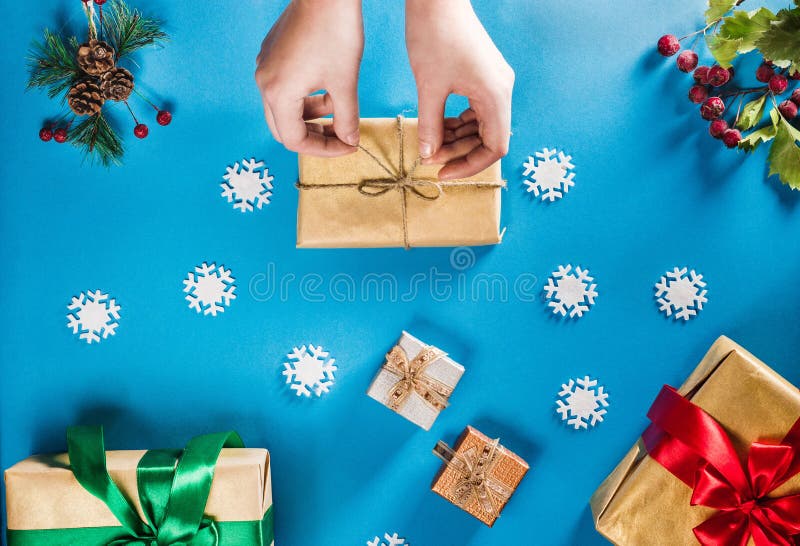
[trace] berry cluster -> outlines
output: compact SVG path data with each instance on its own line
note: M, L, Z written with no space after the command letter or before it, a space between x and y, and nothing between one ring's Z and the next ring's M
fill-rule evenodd
M54 129L50 126L46 126L39 130L39 137L43 142L47 142L53 140L58 143L65 143L68 139L68 127L58 127Z
M709 132L712 137L721 140L727 148L736 148L742 140L742 133L736 127L741 111L741 105L733 121L729 124L722 116L738 100L743 102L744 97L751 94L771 95L774 103L777 97L787 92L790 85L789 80L800 80L800 71L789 74L786 68L780 69L767 59L757 68L755 78L766 85L747 89L729 89L728 85L734 76L734 67L725 68L717 64L710 66L698 66L698 54L692 50L684 50L678 55L676 64L679 70L693 75L694 83L689 89L688 97L691 102L700 105L700 116L710 122ZM796 119L800 102L800 87L792 92L791 98L782 101L776 106L786 121ZM681 48L680 41L697 33L680 38L670 34L662 36L658 41L657 48L661 55L667 57L675 55Z

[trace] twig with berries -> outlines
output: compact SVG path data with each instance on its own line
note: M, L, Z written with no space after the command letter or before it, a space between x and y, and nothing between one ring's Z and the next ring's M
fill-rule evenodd
M693 74L694 83L687 94L691 102L700 105L700 116L709 122L709 133L729 148L737 148L749 153L763 143L771 142L768 158L771 175L777 175L783 183L800 190L800 131L796 126L800 101L800 88L794 89L789 97L779 103L780 97L791 90L796 80L800 80L800 2L775 14L765 7L751 11L735 10L744 0L709 0L705 27L681 38L668 34L658 40L657 48L660 54L667 57L675 55L681 48L680 41L702 33L716 63L710 66L698 66L699 57L692 46L678 55L676 64L679 70ZM738 56L759 53L765 58L755 73L755 79L767 85L739 88L733 84L734 70L732 63ZM730 123L724 119L726 112L735 110L736 114ZM769 99L773 107L767 109ZM750 133L743 137L742 131Z
M144 139L149 131L146 125L138 121L128 101L134 90L139 97L133 73L120 64L132 53L144 47L163 43L167 38L158 20L145 17L138 11L127 6L123 0L113 0L105 13L103 8L107 0L80 0L87 19L87 37L83 43L75 36L65 37L45 30L43 43L34 43L29 59L29 88L45 88L51 98L62 97L66 102L75 120L57 128L47 125L40 130L39 135L42 141L70 142L83 150L87 156L98 159L104 165L119 164L124 152L122 142L106 115L105 108L114 102L124 102L134 121L134 135ZM156 120L161 125L168 125L172 117L170 112L157 107L149 100L144 100L157 110Z

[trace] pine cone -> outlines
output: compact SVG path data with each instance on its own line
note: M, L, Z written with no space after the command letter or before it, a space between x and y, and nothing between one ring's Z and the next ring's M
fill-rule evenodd
M111 45L106 42L95 39L92 39L88 42L80 45L77 52L77 62L80 68L88 74L97 76L106 72L115 67L115 52Z
M68 93L68 105L77 116L97 114L102 108L104 101L101 91L100 86L92 80L81 80L72 86Z
M128 99L134 87L134 80L131 72L123 68L118 67L105 72L100 78L100 87L104 100L123 101Z

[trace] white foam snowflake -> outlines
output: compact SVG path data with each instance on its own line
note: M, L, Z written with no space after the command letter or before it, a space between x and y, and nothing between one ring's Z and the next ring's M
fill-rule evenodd
M705 286L702 275L698 275L693 269L687 273L686 267L680 269L676 267L671 271L666 272L655 286L656 296L660 311L664 312L668 317L672 315L674 320L683 319L687 321L703 309L703 304L707 302Z
M596 291L597 285L593 283L594 279L589 274L588 270L576 267L573 273L571 264L569 264L565 266L559 265L557 271L553 272L544 288L549 307L553 308L553 313L565 316L569 313L569 317L580 317L593 305L598 294Z
M74 334L79 334L79 338L84 340L89 344L105 339L110 335L114 335L118 324L120 307L113 298L109 300L109 295L98 290L79 293L79 297L73 297L68 307L69 313L67 314L68 322L67 326L72 329Z
M260 209L269 202L271 194L273 176L270 176L262 161L257 161L253 158L249 160L243 160L241 164L237 162L232 166L227 167L226 173L222 178L226 181L221 184L222 196L227 198L229 203L234 202L233 209L239 209L243 212L253 211L255 206Z
M329 358L329 353L323 350L321 346L305 345L300 348L294 347L291 353L287 355L289 361L284 364L283 374L286 378L286 383L296 392L297 396L304 395L308 397L312 392L319 397L322 393L327 393L334 382L334 371L338 369L334 364L335 360Z
M567 384L562 384L562 389L559 393L560 398L557 402L557 411L561 416L562 421L566 420L568 425L572 425L577 430L582 428L587 429L589 425L594 426L599 422L603 422L603 416L608 412L603 408L609 406L608 395L604 390L604 386L598 386L598 381L587 376L575 380L571 379Z
M560 151L545 148L540 152L535 152L535 157L529 156L527 161L523 164L525 168L523 176L527 177L530 175L531 180L524 180L528 192L533 192L536 197L541 196L542 201L548 200L551 202L561 198L568 192L570 187L574 186L574 166L571 162L572 157Z
M404 538L400 538L396 532L391 535L385 532L384 537L385 541L376 536L371 540L367 541L367 546L410 546L409 542L406 542Z
M225 307L230 305L230 301L236 298L235 293L235 280L231 275L231 270L215 264L203 262L201 266L196 266L193 272L189 272L187 278L183 281L184 285L185 298L189 303L189 308L194 309L199 313L215 316L219 312L223 312Z

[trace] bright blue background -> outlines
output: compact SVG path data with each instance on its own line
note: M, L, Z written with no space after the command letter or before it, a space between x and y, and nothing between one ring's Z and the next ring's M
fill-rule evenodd
M404 287L412 275L434 268L452 272L449 249L304 251L295 250L296 156L269 139L251 72L260 41L285 4L265 1L216 2L152 1L138 3L167 20L173 40L164 51L142 54L138 80L145 91L174 107L175 121L167 128L158 127L145 104L132 102L151 128L149 139L135 143L120 107L128 149L124 167L109 169L84 165L75 149L36 138L42 120L58 111L41 93L24 93L26 47L42 28L66 17L76 29L82 25L78 1L4 2L6 25L0 61L3 122L0 126L0 219L2 223L1 466L6 467L35 452L64 450L64 427L74 423L104 423L111 448L179 446L195 433L238 429L251 446L267 446L272 454L278 545L359 544L384 531L397 531L414 545L604 544L591 525L587 498L646 426L645 411L663 383L680 384L720 333L730 335L796 383L800 383L797 280L800 276L800 195L765 177L765 149L750 158L720 148L685 97L690 80L652 52L656 39L665 32L686 33L701 25L703 2L477 1L476 10L517 73L511 150L505 161L504 223L509 228L502 246L476 249L477 263L465 273L535 274L541 283L559 263L583 263L596 276L600 296L594 309L578 321L555 321L540 302L436 301L426 293L409 302L304 302L294 283L288 300L258 301L248 294L248 280L274 262L279 273L335 275L392 272ZM526 458L533 467L494 529L488 529L428 490L439 463L430 450L439 438L452 442L466 424L474 424ZM428 434L383 408L363 394L383 357L403 328L448 351L468 369L449 407ZM362 116L390 116L415 106L415 89L403 44L403 14L396 0L369 0L364 8L367 42L360 88ZM281 365L293 345L321 343L339 364L336 386L322 399L295 399L282 384ZM686 264L707 276L710 302L689 324L672 323L656 310L652 287L664 270ZM570 430L556 418L554 400L562 382L587 373L600 378L612 396L607 420L589 432ZM566 198L551 205L535 201L522 188L521 166L528 153L555 146L574 156L576 185ZM260 211L242 215L218 196L225 165L251 155L265 160L276 181L272 204ZM99 288L112 294L123 308L118 335L89 347L66 328L66 305L78 292ZM203 317L186 308L181 283L188 270L205 260L226 264L236 277L238 298L220 317Z

